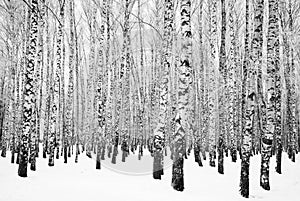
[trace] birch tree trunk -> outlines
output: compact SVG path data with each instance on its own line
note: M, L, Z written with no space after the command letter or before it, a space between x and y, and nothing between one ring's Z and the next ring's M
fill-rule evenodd
M266 125L266 129L262 137L261 169L260 182L261 187L266 190L270 190L269 177L269 167L271 154L271 150L273 142L273 137L276 132L277 128L277 117L278 119L276 108L278 109L278 102L281 102L278 92L277 87L280 89L279 59L279 34L278 11L278 0L269 0L269 15L267 49L267 78L266 82L267 98L266 105L267 109L266 116L267 120ZM279 78L279 83L277 82Z
M203 14L203 0L200 0L198 19L198 23L199 29L198 27L199 35L199 42L200 48L199 46L200 55L199 68L197 80L200 80L198 81L195 80L197 88L198 112L198 130L199 128L198 133L199 133L196 139L194 144L194 148L195 162L196 162L200 165L201 165L201 161L200 152L205 154L204 147L205 137L204 128L205 110L204 105L205 107L204 99L205 93L204 86L205 88L204 77L204 68L203 61L204 53L203 55L204 50L203 37L203 26L202 22Z
M59 6L60 4L60 20L62 32L61 43L61 51L62 49L61 56L61 68L60 76L61 74L60 87L59 110L59 118L60 120L58 125L59 131L57 141L57 149L56 158L59 159L59 147L61 144L61 155L63 155L64 142L65 142L67 135L68 134L64 132L66 124L65 117L66 117L65 112L66 107L65 100L65 78L64 74L65 70L65 57L66 53L65 48L65 36L64 32L65 26L65 7L66 1L64 1L66 0L60 1Z
M96 47L95 44L96 40L95 36L96 32L95 28L96 10L95 8L92 8L91 13L91 21L89 25L90 35L90 41L89 64L88 72L87 89L87 117L88 121L86 122L87 124L87 129L88 127L87 133L88 143L87 141L86 155L91 158L91 151L93 150L93 146L94 130L94 120L93 116L94 112L93 108L94 102L94 93L96 86L94 85L95 83L95 51Z
M212 0L210 3L209 7L210 17L210 34L211 58L209 70L209 75L208 106L209 110L208 117L208 124L209 146L209 158L210 162L209 163L211 167L215 167L216 148L215 121L215 106L217 95L217 90L215 90L215 75L216 75L215 71L217 67L217 13L217 2L216 0Z
M97 109L98 133L99 133L98 137L97 152L97 158L96 169L100 169L101 164L100 159L100 155L102 151L102 159L104 159L105 147L105 140L106 133L104 129L105 129L105 112L106 96L104 92L105 88L105 82L106 80L104 78L106 74L104 67L104 60L103 56L104 48L104 35L105 27L103 21L100 26L100 34L98 56L98 62L99 68L97 74ZM106 11L107 7L106 6L107 2L103 0L103 11L104 11L101 16L104 22L106 15Z
M187 132L189 132L190 126L188 121L189 119L189 114L190 114L188 110L189 106L189 102L191 94L192 74L191 59L192 43L191 36L192 38L191 29L191 0L181 0L180 8L181 18L181 46L181 50L180 65L178 69L179 73L178 92L178 109L177 114L175 119L176 125L176 129L174 135L174 145L175 149L173 162L172 175L172 185L175 190L180 191L184 191L184 183L183 166L184 158L183 158L186 153L185 146L186 141L185 137Z
M219 126L218 147L218 171L220 174L224 174L224 145L226 133L226 117L225 119L226 113L226 102L227 102L225 93L227 93L227 77L228 71L227 73L226 54L226 7L225 9L226 2L225 0L221 0L221 21L222 25L221 36L220 57L219 70L219 88L218 86L219 92L218 91L219 97L218 96L219 117Z
M73 13L71 13L73 18L74 32L74 44L75 48L74 52L75 60L75 67L76 85L76 103L75 101L76 107L76 122L75 121L75 116L74 119L74 124L76 123L76 137L75 142L76 142L75 159L75 163L79 162L78 161L78 156L80 152L79 149L80 138L79 131L80 125L81 127L80 120L80 95L79 97L80 91L80 85L79 66L79 52L78 37L77 30L75 24L76 20L75 19L74 9L73 8ZM74 2L72 2L72 6L74 6ZM83 108L81 112L83 113Z
M51 45L49 27L49 23L48 8L46 11L46 18L47 18L45 30L46 34L47 53L46 60L46 76L45 74L46 80L46 92L45 90L46 95L45 106L46 104L45 112L44 123L43 142L43 158L46 158L46 154L48 153L49 148L48 146L50 129L49 131L50 119L50 118L51 94L50 85L51 87L51 82L53 75L52 71L53 73L52 66L50 60L51 53L50 51Z
M27 58L25 76L24 97L24 101L22 109L23 117L23 124L21 140L20 154L20 158L18 172L19 177L27 177L28 152L29 138L30 135L33 130L33 116L35 113L35 101L34 87L35 89L34 82L34 73L36 66L35 66L37 42L38 24L38 0L31 0L31 8L30 25L29 48L26 52Z
M122 52L120 75L122 80L122 98L123 96L122 107L124 116L123 117L121 137L123 138L121 141L122 158L122 162L125 162L125 158L128 156L129 152L129 135L130 113L130 34L129 21L132 2L131 0L126 0L125 3L124 29L123 32L123 48L124 52Z
M242 196L248 198L249 196L249 177L250 155L251 137L254 131L254 123L256 96L256 74L257 68L261 67L262 47L262 38L263 34L262 30L263 18L263 0L255 0L254 5L254 33L253 37L252 44L253 51L251 55L252 62L250 66L248 63L244 64L244 73L243 78L246 85L243 96L245 97L245 101L243 109L243 123L242 144L241 151L242 155L241 168L240 191ZM246 3L246 13L249 8L248 0ZM249 41L245 41L246 51L249 50L247 45ZM248 16L246 14L246 22Z
M67 163L67 150L69 146L70 148L71 142L71 138L73 131L72 129L74 124L74 118L73 120L74 113L73 109L74 97L74 75L73 71L75 62L74 55L75 55L74 40L74 28L75 24L74 17L74 2L73 0L69 0L70 14L70 20L69 24L70 28L70 43L69 64L69 75L68 92L67 96L66 115L66 124L64 130L65 136L63 148L64 152L64 163Z
M39 24L38 33L38 42L37 63L37 76L36 74L37 80L37 89L36 93L39 97L37 100L40 102L36 103L37 110L37 113L36 118L37 130L36 151L37 156L38 158L39 149L39 145L41 125L42 112L43 98L43 93L44 73L44 34L45 20L44 18L46 13L45 0L41 0L40 3L40 15L38 23Z
M57 148L57 156L58 154L59 147L60 131L59 133L60 123L59 119L60 114L59 112L60 100L61 72L62 72L61 68L62 56L62 42L63 28L61 22L59 22L57 34L56 47L56 67L55 71L53 84L52 84L53 98L51 105L51 114L50 125L49 146L49 160L48 165L50 166L54 166L54 158L55 148ZM62 16L63 10L63 8L60 1L59 5L60 15L61 16Z
M164 48L163 65L161 71L160 83L159 112L159 116L158 123L154 131L154 152L153 175L153 179L161 179L162 172L163 168L163 152L165 144L165 138L167 118L167 110L169 103L169 73L171 65L172 45L172 39L174 15L174 4L173 0L165 0L164 5L165 6L164 11Z
M285 51L287 59L286 78L287 101L287 111L288 133L289 142L288 147L288 155L290 159L294 162L295 162L296 140L296 134L297 130L296 123L296 106L295 81L296 83L295 71L294 50L291 43L291 39L289 40L285 34L285 43L286 51ZM288 33L292 33L293 32L294 20L293 15L292 4L291 0L289 0L288 5ZM280 136L277 137L279 138Z
M229 51L229 59L230 63L228 66L228 79L227 83L228 89L228 136L229 140L228 145L230 149L231 159L232 157L232 162L236 162L237 158L237 142L236 144L237 136L237 129L238 125L236 119L238 108L239 108L237 103L238 101L237 94L238 96L238 85L236 84L238 80L238 77L235 71L236 71L237 66L236 59L236 36L234 28L234 16L233 16L235 0L230 0L229 5L229 31L230 39L231 43Z

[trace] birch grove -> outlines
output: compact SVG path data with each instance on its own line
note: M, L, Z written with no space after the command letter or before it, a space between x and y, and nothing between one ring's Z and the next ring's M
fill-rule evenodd
M1 158L10 157L11 163L17 164L19 177L28 177L28 171L39 171L39 158L46 160L49 167L56 168L56 160L61 160L65 163L80 163L80 157L94 158L97 171L108 165L118 168L118 164L135 163L137 168L143 163L150 167L153 179L163 180L167 168L171 167L171 185L175 191L183 191L191 185L185 181L185 160L194 160L200 168L207 166L218 174L227 175L226 160L239 165L239 190L242 197L249 198L251 194L251 186L256 185L267 191L272 190L270 169L273 156L276 162L275 172L285 175L284 160L285 153L294 165L300 150L299 81L300 76L299 27L300 2L296 0L149 0L60 0L56 1L42 0L2 0L0 4L1 23L0 28L0 140ZM251 156L260 155L260 184L252 184L250 172Z

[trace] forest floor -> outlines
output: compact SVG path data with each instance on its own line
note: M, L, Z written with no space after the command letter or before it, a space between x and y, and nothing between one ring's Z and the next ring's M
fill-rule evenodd
M250 198L246 199L242 198L239 193L240 160L236 163L232 163L229 158L225 158L225 175L219 175L216 168L209 167L208 160L204 161L204 167L199 167L194 161L194 156L192 155L186 160L184 165L185 189L183 192L176 192L171 186L171 167L165 169L165 175L163 175L161 180L154 180L151 174L145 174L137 176L130 174L124 174L114 171L102 165L101 170L96 170L94 156L92 160L84 154L80 154L78 163L74 163L74 156L70 157L67 164L63 164L63 159L55 160L55 166L50 168L47 164L48 160L41 157L37 159L37 170L35 172L28 170L28 178L22 178L17 175L18 165L10 163L10 152L7 158L0 158L0 201L78 201L96 201L100 200L109 201L175 201L192 201L196 200L209 201L238 201L242 200L282 201L300 201L300 155L297 155L297 163L292 163L287 157L285 152L283 156L282 174L280 175L275 172L275 157L271 158L270 177L270 181L271 191L266 191L262 190L259 185L260 165L260 156L255 156L251 158L250 169ZM138 161L137 156L131 155L128 157L134 157L135 163L143 163L143 159ZM117 163L122 164L118 157Z

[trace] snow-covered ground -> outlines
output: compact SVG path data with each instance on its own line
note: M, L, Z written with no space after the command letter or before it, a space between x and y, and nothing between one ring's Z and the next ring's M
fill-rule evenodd
M79 154L79 163L74 163L74 157L70 158L67 164L64 164L62 159L55 160L55 166L49 168L47 164L48 160L41 158L37 158L37 172L28 171L28 178L22 178L17 175L18 165L10 163L10 152L7 158L0 158L0 201L83 201L114 201L112 200L124 201L195 201L193 200L212 201L258 200L269 201L300 201L300 155L297 156L297 162L293 163L287 159L287 155L284 152L283 161L283 174L280 175L275 172L275 157L271 159L270 178L271 191L263 191L259 186L260 156L251 157L250 172L250 199L243 199L238 192L239 188L240 162L234 163L230 162L229 158L225 158L225 174L221 175L217 173L217 169L208 166L208 161L204 161L204 167L199 167L194 161L194 157L190 156L188 160L185 160L184 168L185 180L185 190L182 192L175 191L171 186L171 168L167 168L161 181L152 179L152 175L147 174L136 176L129 174L122 174L104 167L100 170L95 170L95 160L88 158L83 154ZM136 164L143 163L143 157L141 161L136 160ZM122 163L119 159L118 163Z

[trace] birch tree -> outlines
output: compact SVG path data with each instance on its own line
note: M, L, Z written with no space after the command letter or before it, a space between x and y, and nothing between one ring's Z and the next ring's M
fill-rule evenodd
M240 191L242 196L248 198L249 196L249 177L250 155L251 137L253 134L254 130L253 128L256 103L256 69L261 66L262 46L262 41L263 7L263 0L256 0L254 3L254 33L252 41L251 63L244 64L243 77L246 84L243 96L245 97L245 101L243 109L243 126L242 141L241 154L242 152L240 187ZM249 8L248 0L246 3L246 13ZM246 48L247 46L248 40L245 43ZM248 12L245 17L248 17Z
M215 167L216 146L215 125L215 102L216 98L215 83L215 71L217 67L217 49L216 45L217 41L217 2L216 0L212 0L209 5L210 21L210 37L211 60L209 66L209 76L208 105L209 110L208 117L208 124L209 146L209 156L210 166Z
M267 78L266 82L267 98L266 104L267 108L267 113L266 111L267 119L266 130L263 134L262 139L261 167L260 184L262 188L266 190L270 190L269 177L269 167L274 133L277 132L277 113L276 109L279 104L276 102L281 102L280 98L278 95L277 87L281 88L280 87L279 62L279 34L278 11L278 0L269 0L269 21L268 26L267 55Z
M59 147L58 148L60 135L59 128L60 122L58 121L60 116L59 112L60 94L61 72L62 72L61 68L62 56L62 49L63 27L61 23L62 22L58 22L58 26L56 42L56 67L54 75L53 73L54 79L54 80L51 87L51 91L53 91L53 97L51 105L50 127L49 144L49 160L48 165L50 166L54 166L54 158L55 148L57 148L57 154L55 155L58 155ZM63 12L64 6L60 0L59 5L60 18L61 17L63 16Z
M29 138L33 130L33 116L35 113L35 104L34 98L35 100L34 85L34 73L36 66L35 62L36 60L37 37L38 29L38 0L31 0L31 8L30 23L29 48L26 53L27 58L25 75L24 96L24 101L22 109L23 117L23 123L21 140L20 155L20 159L18 173L19 177L27 177L28 152Z
M167 117L167 111L169 99L169 91L168 87L169 83L169 73L171 64L172 46L172 38L174 19L174 4L173 0L166 0L164 3L164 44L163 43L164 52L162 70L161 69L162 74L160 78L160 86L159 114L159 118L158 123L154 131L154 154L153 175L154 179L161 179L161 171L163 168L163 151L165 142L165 138Z
M238 116L236 111L238 111L238 105L235 103L239 100L237 100L238 90L238 85L234 83L238 81L238 77L236 73L236 68L240 68L237 66L236 59L236 36L234 28L234 16L233 14L234 10L235 0L230 0L229 3L229 26L230 46L229 53L228 58L229 56L228 72L228 76L227 74L228 79L227 83L228 91L228 131L229 143L228 145L230 150L231 156L233 162L236 162L237 158L237 145L236 143L237 133L236 131L238 126L235 115Z
M225 9L226 2L225 0L221 0L221 21L222 25L221 36L220 57L219 70L219 94L218 100L219 112L219 126L218 147L218 171L220 174L224 174L224 145L226 133L226 117L225 119L226 112L225 114L226 108L226 97L225 93L227 90L227 76L226 53L226 41L225 43L226 37L226 7Z
M192 74L191 59L192 43L191 39L192 35L191 30L191 0L183 0L180 2L181 24L180 28L181 34L181 41L182 39L181 48L181 53L179 70L178 91L178 111L175 119L176 125L176 129L174 135L174 145L175 149L173 162L172 173L172 185L175 190L180 191L184 191L184 183L183 168L185 151L185 145L186 141L185 136L188 131L190 127L188 121L189 117L189 113L188 109L189 105L190 89L192 82Z

